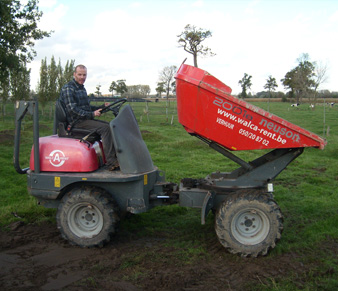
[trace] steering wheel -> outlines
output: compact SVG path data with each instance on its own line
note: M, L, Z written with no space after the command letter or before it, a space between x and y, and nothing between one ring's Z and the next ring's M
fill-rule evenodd
M101 111L101 113L104 113L110 110L111 111L112 111L115 117L117 116L121 107L127 100L128 99L124 98L119 100L118 100L108 105L103 107Z

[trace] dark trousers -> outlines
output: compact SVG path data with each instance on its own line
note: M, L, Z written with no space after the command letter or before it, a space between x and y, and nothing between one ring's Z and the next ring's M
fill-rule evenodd
M116 152L114 147L112 134L109 123L105 121L97 120L84 120L76 123L75 127L77 128L81 128L89 130L95 130L100 136L102 141L103 149L105 154L106 160L106 164L110 166L115 165L117 162Z

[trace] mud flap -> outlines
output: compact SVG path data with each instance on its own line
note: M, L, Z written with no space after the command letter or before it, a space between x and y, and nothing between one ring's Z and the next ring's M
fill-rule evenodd
M214 199L216 195L215 192L212 192L208 191L203 201L203 202L201 210L201 224L204 225L205 225L205 219L209 212L212 208L214 203Z
M197 187L197 185L202 181L196 181L195 179L185 178L184 181L182 180L180 185L179 192L179 205L183 207L201 208L201 224L204 225L205 223L205 219L210 210L214 207L216 192L212 190L208 190Z

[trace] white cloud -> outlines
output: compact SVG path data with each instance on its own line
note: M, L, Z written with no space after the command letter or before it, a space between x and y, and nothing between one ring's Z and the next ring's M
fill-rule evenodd
M337 10L334 12L333 13L329 18L329 22L332 23L337 23L338 21L338 10Z
M39 3L39 7L43 8L47 8L45 7L49 8L54 6L55 4L56 6L57 0L40 0Z
M136 7L136 9L142 6L143 5L139 2L134 2L130 4L129 7L135 9Z
M257 12L257 7L260 3L262 1L258 0L252 0L254 1L249 1L249 2L244 11L244 14L248 16L251 15L255 15Z
M197 1L193 3L192 4L193 7L200 7L204 6L204 1L200 0Z
M61 4L55 6L57 2L56 1L50 1L46 0L43 2L50 2L50 5L45 7L51 8L48 12L44 13L39 24L39 28L43 30L49 31L53 30L56 31L60 30L64 28L63 24L62 19L66 14L67 12L67 8L65 5Z

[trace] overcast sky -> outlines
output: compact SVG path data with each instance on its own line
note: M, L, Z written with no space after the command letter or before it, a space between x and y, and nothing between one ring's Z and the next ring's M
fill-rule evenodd
M247 73L252 76L252 94L263 90L268 76L272 75L278 82L278 90L285 91L279 79L284 78L285 74L297 65L297 59L304 53L309 54L310 60L327 64L328 81L320 87L332 91L338 91L338 0L167 0L80 0L39 0L39 8L44 14L39 24L39 28L49 31L54 30L51 37L36 42L37 58L28 66L32 69L31 76L31 87L35 89L39 78L40 60L47 57L48 65L52 56L64 66L67 60L75 59L75 64L85 64L89 70L85 86L88 94L95 92L96 85L100 84L102 94L109 93L110 82L125 78L127 85L149 85L154 94L160 71L165 67L174 65L178 67L187 58L186 64L193 65L193 57L177 45L178 36L187 24L211 31L213 36L203 43L214 52L217 56L197 59L199 68L207 71L232 88L234 94L240 93L241 89L237 82Z

